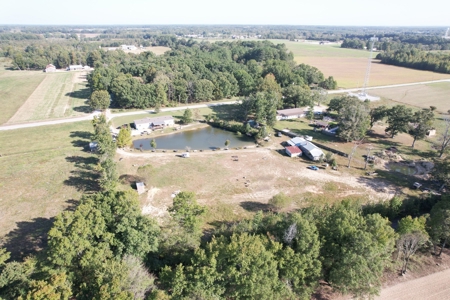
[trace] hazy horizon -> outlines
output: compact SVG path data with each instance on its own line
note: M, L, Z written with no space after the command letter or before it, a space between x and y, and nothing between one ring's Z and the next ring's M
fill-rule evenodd
M21 0L3 2L0 14L0 24L5 25L66 25L70 26L169 25L275 25L298 26L335 26L400 27L450 27L450 19L448 15L450 8L450 1L429 0L425 5L404 0L389 1L381 0L370 6L367 2L352 0L344 0L338 1L326 0L319 2L303 3L299 1L285 0L274 2L265 0L257 1L246 1L230 0L226 2L211 4L211 1L201 0L184 1L176 0L163 2L151 0L131 0L126 2L115 0L99 0L95 1L81 0L74 2L67 2L52 0L41 1L37 0Z

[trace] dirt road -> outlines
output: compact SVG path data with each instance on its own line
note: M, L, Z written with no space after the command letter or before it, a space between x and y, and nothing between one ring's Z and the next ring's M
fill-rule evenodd
M380 296L375 298L378 300L419 300L435 300L450 299L450 269L432 274L424 277L398 284L382 290Z

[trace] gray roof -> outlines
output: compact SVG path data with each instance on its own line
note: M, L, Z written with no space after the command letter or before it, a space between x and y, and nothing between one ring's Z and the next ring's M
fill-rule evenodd
M175 119L171 116L161 116L159 117L149 118L139 119L134 121L135 124L152 124L157 125L164 124L164 121L170 120L174 120Z
M144 187L144 183L142 182L136 182L136 186L139 187Z
M290 145L293 146L297 146L306 142L308 142L304 139L299 137L294 137L294 138L286 142Z
M323 153L323 151L314 144L304 139L299 137L295 137L287 142L289 145L294 146L299 146L301 150L309 152L312 156L316 157L320 157Z
M290 116L295 115L299 115L304 114L304 113L303 109L299 108L293 108L291 109L277 110L277 114L280 115Z

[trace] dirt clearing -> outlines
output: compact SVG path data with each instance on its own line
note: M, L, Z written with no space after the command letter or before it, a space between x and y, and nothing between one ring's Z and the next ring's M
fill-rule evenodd
M150 191L148 195L141 195L141 202L146 212L157 217L162 217L161 211L172 205L172 192L186 190L195 192L199 203L209 207L208 221L218 221L239 219L256 211L269 209L268 202L273 196L281 192L285 193L293 199L290 209L306 206L312 203L324 204L350 197L356 197L366 200L382 201L391 198L396 192L396 187L379 180L353 176L344 170L334 171L327 169L322 169L315 171L306 168L310 163L305 160L297 158L290 158L275 151L265 148L239 150L192 152L190 158L182 158L171 152L143 153L135 151L129 153L118 149L118 155L121 159L118 164L121 178L138 178L144 181ZM122 183L132 185L133 182L126 182Z

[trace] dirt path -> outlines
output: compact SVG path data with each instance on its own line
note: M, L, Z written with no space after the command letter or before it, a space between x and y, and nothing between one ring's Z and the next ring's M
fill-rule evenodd
M380 296L375 298L379 300L390 300L394 299L399 300L423 300L421 299L433 300L450 299L450 269L436 273L420 278L402 283L396 285L382 290Z

